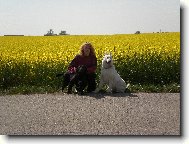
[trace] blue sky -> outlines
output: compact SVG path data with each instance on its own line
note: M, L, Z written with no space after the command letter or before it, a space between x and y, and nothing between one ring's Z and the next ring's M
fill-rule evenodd
M62 30L66 30L70 34L113 34L134 33L138 30L142 32L152 32L163 31L167 31L171 32L180 31L180 0L0 0L0 35L9 34L39 35L45 34L49 29L53 29L57 34Z

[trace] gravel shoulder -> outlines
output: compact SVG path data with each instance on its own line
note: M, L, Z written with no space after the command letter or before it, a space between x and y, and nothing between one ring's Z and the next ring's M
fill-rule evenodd
M180 136L180 130L180 93L152 93L110 94L90 94L82 96L76 95L69 95L61 93L55 93L51 94L43 94L21 95L10 95L0 96L0 134L3 135L175 135Z

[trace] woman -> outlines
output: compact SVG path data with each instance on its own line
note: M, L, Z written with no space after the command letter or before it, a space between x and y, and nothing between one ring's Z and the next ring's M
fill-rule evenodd
M97 67L97 60L93 46L91 45L92 44L87 42L83 44L80 49L80 54L76 55L74 59L73 59L68 67L68 71L64 74L63 88L62 90L69 84L71 76L76 72L76 68L81 65L83 65L87 67L87 77L88 83L87 92L91 92L95 90L96 88L96 84L95 80L96 76L95 72Z

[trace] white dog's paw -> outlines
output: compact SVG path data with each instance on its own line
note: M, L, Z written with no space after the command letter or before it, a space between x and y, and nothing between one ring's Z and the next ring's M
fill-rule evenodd
M112 92L111 88L109 88L105 91L108 93L112 93Z

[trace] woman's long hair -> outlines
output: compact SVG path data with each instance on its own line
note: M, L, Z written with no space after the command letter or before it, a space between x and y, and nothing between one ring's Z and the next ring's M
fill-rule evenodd
M89 56L95 56L96 57L95 51L91 43L87 42L85 42L85 43L81 45L80 50L80 55L84 56L84 49L86 45L87 45L90 50L90 52Z

